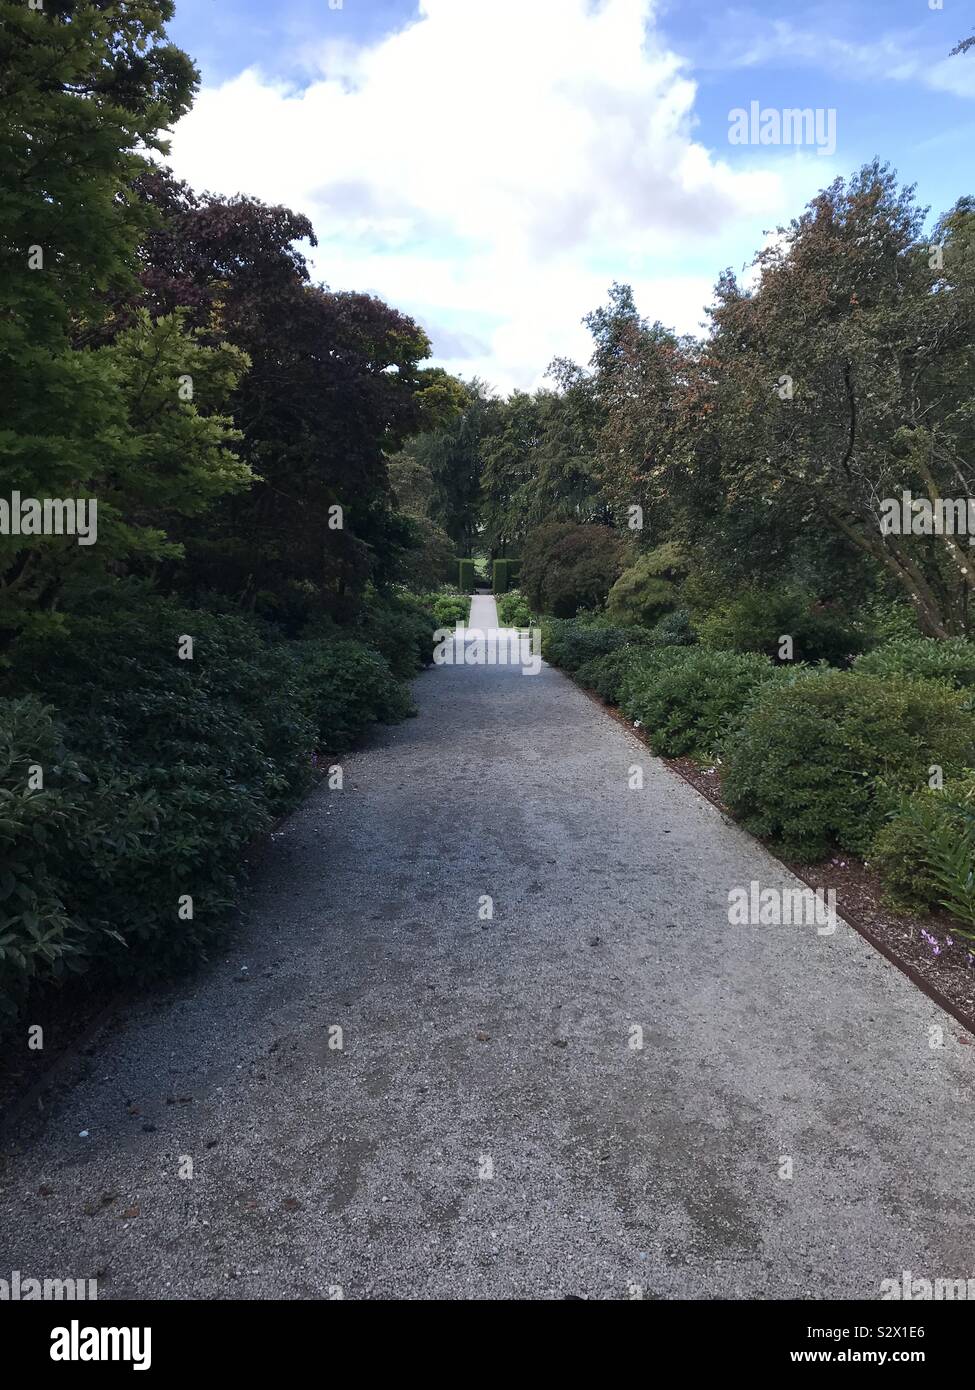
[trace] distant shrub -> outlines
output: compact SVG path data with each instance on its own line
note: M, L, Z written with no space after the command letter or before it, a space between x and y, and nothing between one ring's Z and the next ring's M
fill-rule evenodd
M633 642L633 630L602 623L587 624L574 620L561 620L543 624L542 652L545 660L571 673L584 664Z
M535 612L548 613L560 618L571 618L582 609L603 604L622 567L623 549L621 539L609 528L601 525L551 522L530 534L524 545L519 586Z
M404 681L432 662L433 650L433 635L438 623L431 603L403 590L390 590L381 594L369 594L364 603L355 635L366 645L374 648L385 657L394 675Z
M449 594L429 595L428 602L434 615L437 625L441 627L454 627L458 621L466 625L469 617L471 602L469 597Z
M697 640L688 612L683 609L675 609L662 617L651 629L651 634L654 644L663 646L670 645L686 646L695 644Z
M761 653L773 659L779 659L781 638L792 638L792 661L812 663L822 661L838 666L846 665L852 657L863 650L866 638L846 618L817 603L809 593L797 588L748 588L704 616L697 618L694 624L702 644L717 649Z
M507 559L498 559L493 561L492 572L492 587L495 596L504 594L510 586L509 579L509 563Z
M676 646L656 649L643 670L631 678L622 706L626 714L644 727L655 751L665 756L711 755L718 749L730 723L737 719L756 686L782 677L782 673L764 656Z
M679 549L672 541L659 546L642 556L635 564L624 570L609 592L606 608L607 614L613 621L624 625L633 624L651 628L675 604L677 593L676 579L685 569Z
M858 658L854 669L863 674L912 676L942 680L956 688L975 688L975 642L960 638L939 640L920 637L895 639Z
M532 615L528 604L519 590L513 588L500 597L497 602L499 621L503 626L521 628L530 626L532 622Z
M350 748L358 736L373 722L395 723L416 712L408 689L392 675L387 662L376 652L356 641L345 640L332 643L303 643L298 654L309 693L310 707L316 723L319 748L341 753Z
M895 809L900 796L926 785L931 764L941 765L947 778L959 775L975 761L975 717L966 709L965 696L936 682L824 670L806 674L790 683L758 690L744 720L725 748L724 798L751 832L776 840L791 857L822 859L835 846L866 853L886 816Z

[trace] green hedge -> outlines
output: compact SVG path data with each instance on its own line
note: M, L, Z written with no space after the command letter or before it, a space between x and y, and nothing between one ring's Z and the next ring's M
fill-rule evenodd
M510 586L509 563L506 559L498 559L493 561L492 574L492 590L495 595L505 594Z
M474 593L476 586L476 568L474 559L461 559L458 563L458 587L461 593L469 595Z

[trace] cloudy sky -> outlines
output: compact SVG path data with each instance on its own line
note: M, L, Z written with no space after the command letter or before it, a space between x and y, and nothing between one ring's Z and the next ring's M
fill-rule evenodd
M465 377L478 376L500 391L538 385L555 354L587 360L590 341L579 319L602 301L613 278L632 283L642 312L682 331L696 331L721 268L743 269L770 230L796 213L819 188L878 154L918 187L918 199L938 213L975 187L975 52L948 58L954 43L975 30L975 0L854 0L784 6L776 0L731 6L716 0L208 0L178 0L170 34L199 63L204 81L196 106L174 132L171 163L195 187L287 204L311 216L320 243L311 257L315 278L336 289L370 290L417 318L433 340L435 361ZM755 103L761 111L803 107L835 112L835 139L802 144L731 144L729 113Z

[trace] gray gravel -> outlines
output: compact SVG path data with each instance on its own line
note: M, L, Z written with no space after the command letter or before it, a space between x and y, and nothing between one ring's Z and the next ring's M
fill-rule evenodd
M962 1029L844 925L829 938L808 927L729 927L728 890L735 885L797 886L789 874L559 673L483 667L433 669L416 681L421 714L347 759L343 791L320 790L287 822L261 867L231 951L188 983L129 1009L78 1062L72 1084L5 1147L0 1194L0 1276L99 1277L100 1297L211 1298L360 1298L643 1297L878 1297L882 1278L972 1276L975 1233L969 1179L974 1049L961 1044ZM627 787L632 765L644 766L644 789ZM481 895L493 898L493 920L478 919ZM193 1159L193 1178L179 1177L180 1155ZM337 1024L344 1047L328 1046Z

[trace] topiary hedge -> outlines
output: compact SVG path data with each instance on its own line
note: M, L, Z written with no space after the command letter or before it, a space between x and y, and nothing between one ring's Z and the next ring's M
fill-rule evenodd
M475 592L477 579L475 561L471 559L461 559L458 563L458 588L462 594L471 595Z

